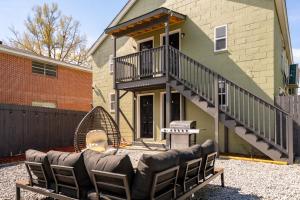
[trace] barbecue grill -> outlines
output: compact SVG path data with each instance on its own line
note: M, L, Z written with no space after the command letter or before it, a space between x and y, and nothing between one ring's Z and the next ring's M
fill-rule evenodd
M199 134L199 129L196 129L196 121L172 121L170 124L170 128L165 128L161 129L161 134L166 137L166 144L167 148L172 149L179 149L186 148L196 143L196 135Z

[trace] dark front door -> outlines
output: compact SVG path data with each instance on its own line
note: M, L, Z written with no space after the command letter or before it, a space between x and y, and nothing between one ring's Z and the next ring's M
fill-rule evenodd
M173 53L169 54L169 61L170 69L173 74L178 76L179 74L179 59L178 54L171 54ZM169 35L169 45L173 47L178 50L179 50L180 46L180 36L179 31L178 33L174 33ZM163 45L165 45L165 35L163 38Z
M179 31L178 33L174 33L169 35L169 45L179 50L179 49L180 45L179 47L180 41L180 36ZM165 35L163 38L163 45L165 45Z
M140 60L140 74L141 78L146 78L152 76L153 72L153 63L152 52L146 50L152 49L153 47L153 41L151 40L149 41L143 42L139 44L139 50L141 51Z
M180 120L180 94L178 93L172 93L171 96L171 117L170 121ZM166 126L166 94L164 94L164 100L163 98L164 107L164 111L163 115L164 113L163 124L165 128Z
M152 95L149 95L145 96L141 96L140 99L140 137L143 138L153 138L153 97Z

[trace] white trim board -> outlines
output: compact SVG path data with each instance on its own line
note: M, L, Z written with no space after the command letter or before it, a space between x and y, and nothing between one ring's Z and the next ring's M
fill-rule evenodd
M137 101L136 106L137 106L136 110L137 114L136 112L137 119L136 121L137 125L136 123L137 130L136 132L137 136L136 134L136 139L141 139L140 134L140 97L143 96L152 96L153 98L153 136L152 140L151 138L141 138L144 139L146 141L148 140L155 141L155 133L156 135L155 126L155 119L156 121L155 114L155 93L145 93L141 94L137 94Z

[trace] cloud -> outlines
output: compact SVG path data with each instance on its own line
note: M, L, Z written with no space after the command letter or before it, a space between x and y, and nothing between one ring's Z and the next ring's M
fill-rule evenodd
M300 63L300 48L293 48L293 53L294 63Z

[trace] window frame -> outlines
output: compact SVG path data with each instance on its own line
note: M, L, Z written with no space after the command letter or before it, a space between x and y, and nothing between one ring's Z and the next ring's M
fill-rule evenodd
M228 24L223 24L225 25L216 26L214 29L214 52L223 52L228 50ZM221 27L225 27L225 36L223 37L218 37L217 39L217 29L219 28L223 28ZM221 39L225 39L225 48L223 49L217 49L217 41L219 40L223 40Z
M220 99L225 99L225 104L223 104L223 103L219 101L219 106L223 107L227 107L228 105L228 98L229 98L228 94L229 96L228 91L229 87L227 86L229 86L226 82L225 80L219 80L218 83L218 99L219 97L219 96L224 95L224 97ZM221 90L220 85L222 83L224 83L224 92L220 91Z
M35 61L32 61L31 68L31 72L34 74L40 75L48 77L57 78L58 74L58 67L56 65L46 64L48 63L43 63ZM34 72L34 69L38 69L43 71L43 73ZM54 75L50 75L49 72L54 73L56 74Z
M109 54L109 73L112 74L114 73L114 57L112 53L110 56Z
M109 107L110 113L115 113L115 108L116 98L116 94L113 92L109 94ZM112 95L114 95L114 100L112 100ZM112 103L113 105L113 110L112 107Z

